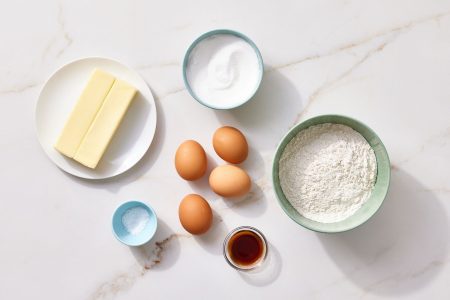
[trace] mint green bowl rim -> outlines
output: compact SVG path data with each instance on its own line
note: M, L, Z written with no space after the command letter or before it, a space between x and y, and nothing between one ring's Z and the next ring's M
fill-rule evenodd
M191 96L197 101L201 104L207 107L218 110L224 110L233 109L239 107L243 105L253 98L259 88L261 84L264 72L264 64L262 56L258 48L254 42L250 38L243 34L237 31L229 29L215 29L202 34L196 39L192 43L188 48L186 52L183 60L182 71L183 81L186 88ZM258 59L260 72L258 82L252 95L247 99L243 99L243 101L236 105L232 106L216 106L206 102L196 95L192 89L187 78L186 72L189 62L189 58L192 51L201 41L205 39L214 35L218 35L223 34L233 35L244 40L246 42L253 48L256 54Z
M391 177L389 156L385 147L378 135L369 127L363 123L353 118L341 115L329 114L331 115L320 115L306 120L294 126L281 140L277 148L274 158L272 168L272 179L275 192L278 202L286 214L294 221L298 224L310 230L323 233L335 233L347 231L355 228L361 225L370 219L380 208L388 192ZM299 214L286 198L282 190L279 179L279 160L286 146L297 133L309 127L324 123L329 123L342 124L351 127L362 135L368 142L374 151L377 159L377 179L371 195L365 204L353 215L342 221L333 223L322 223L311 220Z

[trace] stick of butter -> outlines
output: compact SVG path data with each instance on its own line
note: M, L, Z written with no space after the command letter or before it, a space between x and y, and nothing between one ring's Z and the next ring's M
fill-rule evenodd
M56 150L68 157L72 158L75 154L89 128L103 103L106 96L115 82L115 78L111 75L95 68L88 82L71 113L55 145L54 146Z
M106 97L102 106L83 139L73 159L90 168L95 168L106 150L112 138L124 116L136 93L137 92L135 88L122 80L116 79L111 89Z

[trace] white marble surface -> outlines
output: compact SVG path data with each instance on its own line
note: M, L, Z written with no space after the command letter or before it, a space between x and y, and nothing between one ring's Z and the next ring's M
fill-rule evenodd
M448 299L450 295L449 232L450 198L450 1L265 1L82 1L3 1L0 13L0 132L1 138L0 175L2 191L0 217L0 299L360 299ZM115 58L137 69L149 84L157 99L159 119L156 139L144 159L132 171L112 180L97 182L80 180L62 172L49 161L37 142L34 127L34 112L37 96L47 77L57 68L67 62L84 56L103 56ZM293 124L312 116L326 113L337 113L352 116L370 125L384 141L392 160L391 190L381 210L365 225L348 233L331 235L318 234L299 227L286 216L276 202L270 179L271 159L278 141ZM249 105L230 112L215 112L196 103L183 88L180 66L185 49L201 33L216 28L236 29L250 36L261 49L267 68L261 89ZM210 145L211 133L222 124L236 125L247 134L252 150L246 166L256 186L251 198L238 204L227 203L208 190L205 180L189 185L177 176L172 163L177 144L191 137L202 143L211 155L211 160L220 163ZM221 254L221 243L227 230L243 224L256 226L266 234L272 249L271 265L261 275L245 276L228 267ZM140 199L152 205L159 215L160 228L154 241L143 249L131 249L117 242L111 233L110 219L116 205L128 199ZM184 232L178 221L177 208L181 197L190 192L199 192L209 200L215 212L215 226L207 236L193 238Z

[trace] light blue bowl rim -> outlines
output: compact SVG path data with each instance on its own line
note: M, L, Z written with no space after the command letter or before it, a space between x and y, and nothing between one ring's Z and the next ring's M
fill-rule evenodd
M186 52L184 57L182 69L182 73L184 84L190 95L197 101L201 104L207 107L218 110L224 110L233 109L241 106L248 102L255 95L261 84L264 72L264 64L262 56L258 48L254 42L250 38L243 34L237 31L229 29L214 29L216 30L209 31L201 35L196 39L192 43L188 48ZM226 34L233 35L242 39L248 43L255 51L258 58L260 69L260 76L257 84L253 93L248 99L244 99L243 102L237 105L228 107L219 107L205 102L197 96L191 88L189 82L187 78L186 71L189 61L189 57L192 51L197 45L198 43L207 38L214 35L218 35L221 34Z
M274 188L277 201L283 210L289 218L299 225L309 230L320 233L331 234L344 232L349 231L358 227L362 225L372 218L379 210L383 204L385 199L383 200L373 213L373 214L366 219L362 222L351 227L346 228L345 230L333 231L325 231L316 229L298 221L292 217L288 211L284 206L276 190L275 186L277 178L274 178L278 172L275 172L275 168L279 166L275 159L280 154L281 149L281 146L292 132L296 131L298 127L306 122L329 117L334 118L334 117L347 119L353 122L358 123L364 127L374 135L379 140L379 144L385 153L388 164L390 165L390 161L389 156L387 150L382 141L376 133L368 126L364 123L354 118L345 115L333 114L325 114L323 115L318 115L307 119L294 125L281 139L276 148L274 159L272 163L272 181ZM384 198L386 197L389 189L390 183L391 173L389 168L388 174L387 172L388 183ZM325 123L334 123L332 122L322 122Z
M122 203L116 207L112 216L111 222L113 233L117 240L123 244L129 246L134 246L132 247L140 246L145 244L153 238L157 230L158 225L157 216L153 208L149 205L141 201L137 200L131 200ZM151 214L155 219L156 220L153 232L149 235L148 239L146 239L142 243L136 244L126 243L116 232L114 226L114 220L118 212L123 206L130 205L130 204L134 204L132 207L142 206L149 210Z

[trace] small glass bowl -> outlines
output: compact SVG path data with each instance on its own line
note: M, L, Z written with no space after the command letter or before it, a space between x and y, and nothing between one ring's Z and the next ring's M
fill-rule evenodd
M232 230L225 238L223 245L223 254L228 264L232 267L239 271L251 271L256 269L262 265L267 257L268 249L268 244L266 239L264 235L257 229L253 227L249 226L241 226ZM231 238L238 233L244 231L249 231L257 235L261 239L263 246L263 252L260 258L254 263L248 266L240 265L234 262L230 255L228 251L228 245Z

